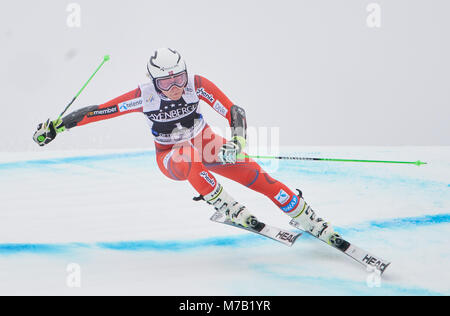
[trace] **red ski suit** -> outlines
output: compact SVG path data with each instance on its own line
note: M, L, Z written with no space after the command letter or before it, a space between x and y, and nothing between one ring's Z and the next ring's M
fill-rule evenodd
M233 180L255 191L262 193L275 203L278 207L286 213L291 213L297 208L299 199L287 186L273 178L267 173L252 159L247 158L234 164L223 164L217 161L217 154L220 148L227 140L214 132L205 122L201 131L189 139L184 140L175 144L167 144L155 141L156 155L157 164L162 173L171 179L181 181L187 180L199 194L204 195L211 193L217 183L217 181L212 172ZM70 114L63 119L67 128L78 126L101 120L108 119L121 115L134 112L145 112L145 107L139 105L140 99L147 98L154 98L143 95L143 89L141 85L140 87L98 106L87 107ZM197 97L212 107L231 124L230 110L233 104L223 92L210 81L203 77L196 75L191 77ZM132 107L122 111L121 104L130 105L130 100L134 102Z

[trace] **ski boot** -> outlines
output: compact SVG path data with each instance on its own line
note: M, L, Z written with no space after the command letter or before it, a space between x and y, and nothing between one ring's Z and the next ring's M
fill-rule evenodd
M240 225L244 227L249 228L248 227L256 229L260 226L260 224L256 217L249 212L245 206L236 201L224 190L222 185L218 183L215 189L210 193L204 196L195 197L194 200L205 200L209 204L213 205L216 210L221 212L225 214L229 220L236 224Z
M342 239L339 234L335 232L333 228L329 222L325 221L321 218L316 217L315 212L311 208L304 200L302 196L302 192L297 189L299 198L299 204L296 211L290 214L293 219L297 225L293 224L294 226L298 226L302 227L305 231L327 243L333 246L339 246Z

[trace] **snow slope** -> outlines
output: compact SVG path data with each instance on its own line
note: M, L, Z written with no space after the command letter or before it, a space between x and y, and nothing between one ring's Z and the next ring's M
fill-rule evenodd
M191 201L195 193L188 183L166 179L157 168L153 150L111 150L76 152L55 152L47 150L31 153L0 153L0 284L0 294L56 294L71 295L86 294L255 295L357 294L364 295L450 295L450 147L299 147L282 149L282 155L293 155L343 158L427 161L425 166L322 162L281 161L272 166L269 161L261 161L275 178L303 191L305 198L320 215L330 220L348 240L392 262L378 287L369 287L367 281L371 274L344 255L309 236L303 235L292 248L234 228L210 222L211 208L205 203ZM218 177L231 193L261 219L271 224L290 229L289 219L266 198L226 179ZM66 285L68 263L77 263L81 268L81 288L71 288Z

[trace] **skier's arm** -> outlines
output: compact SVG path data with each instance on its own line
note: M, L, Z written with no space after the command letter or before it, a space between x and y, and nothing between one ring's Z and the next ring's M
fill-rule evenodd
M234 104L230 100L217 86L207 79L201 76L197 75L195 77L195 86L196 92L199 98L204 101L220 114L227 119L232 129L232 136L231 140L222 146L218 156L223 163L235 163L237 159L237 155L243 150L246 145L246 132L247 128L246 115L244 109Z
M208 104L217 112L227 119L232 129L232 139L238 142L242 149L245 147L246 139L246 128L247 130L246 115L244 109L235 104L212 82L202 76L196 75L195 78L195 86L196 92L199 98Z
M39 124L36 131L33 136L33 140L41 146L44 146L53 140L57 134L71 128L102 120L108 119L132 112L143 112L140 87L103 104L84 107L65 116L61 119L52 121L49 119L44 123Z
M141 90L137 88L103 104L84 107L65 116L62 119L63 126L67 129L102 120L113 118L125 114L133 112L142 112L142 101L140 100Z

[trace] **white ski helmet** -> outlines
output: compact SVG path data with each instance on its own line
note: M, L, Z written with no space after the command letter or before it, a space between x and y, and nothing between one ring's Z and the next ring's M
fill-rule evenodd
M155 86L159 91L157 83L157 79L168 78L184 72L187 78L187 70L185 61L177 51L169 48L158 48L150 58L147 64L148 73L152 79Z

